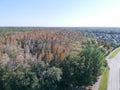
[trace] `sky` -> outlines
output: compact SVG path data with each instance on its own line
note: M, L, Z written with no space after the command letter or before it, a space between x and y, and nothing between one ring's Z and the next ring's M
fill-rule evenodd
M120 27L120 0L0 0L0 26L30 26L49 27Z

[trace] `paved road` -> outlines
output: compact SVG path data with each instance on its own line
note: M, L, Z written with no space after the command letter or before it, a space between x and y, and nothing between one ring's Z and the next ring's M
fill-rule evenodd
M111 90L120 90L120 52L112 59L105 58L107 59L109 68L110 68L109 73L108 86L108 88L106 89Z

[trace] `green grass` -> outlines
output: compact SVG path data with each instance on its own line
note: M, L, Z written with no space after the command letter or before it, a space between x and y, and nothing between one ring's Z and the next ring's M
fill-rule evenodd
M110 56L109 59L111 59L115 57L118 53L120 50L120 48L116 49Z
M109 73L109 69L107 67L101 78L99 89L100 90L107 90L108 78Z

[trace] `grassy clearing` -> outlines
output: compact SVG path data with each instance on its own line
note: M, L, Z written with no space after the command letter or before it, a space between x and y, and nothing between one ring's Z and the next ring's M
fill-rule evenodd
M107 67L105 71L106 72L104 72L100 82L99 90L107 90L108 78L109 73L109 69Z
M116 49L110 56L109 59L111 59L115 57L118 53L120 50L120 48Z

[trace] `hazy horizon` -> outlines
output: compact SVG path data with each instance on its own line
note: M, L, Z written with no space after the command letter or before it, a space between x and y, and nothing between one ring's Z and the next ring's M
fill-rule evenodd
M0 3L0 9L1 13L0 18L0 27L120 27L120 17L119 19L120 13L120 7L119 5L120 1L118 0L85 0L87 1L81 0L75 0L77 1L69 0L62 0L58 1L54 0L31 0L9 0L1 0Z

